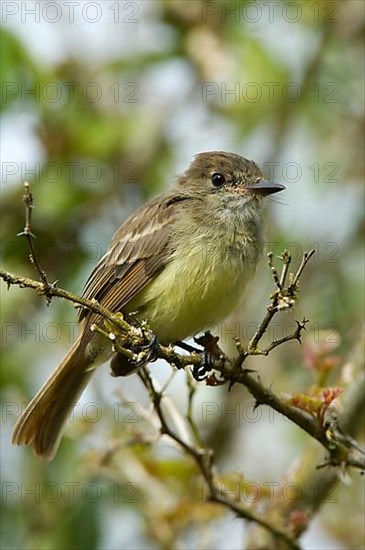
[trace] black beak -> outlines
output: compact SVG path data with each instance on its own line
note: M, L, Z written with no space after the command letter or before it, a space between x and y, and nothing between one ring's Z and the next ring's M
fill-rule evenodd
M251 185L246 185L245 188L251 191L251 192L266 196L267 195L275 193L281 191L285 189L284 185L264 180L260 180L259 182Z

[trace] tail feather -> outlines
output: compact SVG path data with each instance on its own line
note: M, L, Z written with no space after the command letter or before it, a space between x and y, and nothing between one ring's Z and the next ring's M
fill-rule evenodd
M85 347L80 336L57 369L31 401L15 425L12 438L12 443L18 445L26 445L33 444L36 454L47 460L51 460L54 456L59 445L64 425L77 400L87 384L96 366L90 357L85 352Z

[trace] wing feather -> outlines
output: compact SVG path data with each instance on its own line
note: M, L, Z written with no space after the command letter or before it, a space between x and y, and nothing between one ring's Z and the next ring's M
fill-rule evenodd
M173 248L171 241L171 225L176 214L177 203L183 200L187 200L187 197L167 194L156 198L140 208L125 221L115 234L107 253L101 259L91 274L84 288L83 297L90 299L95 299L103 306L114 312L121 311L164 267ZM79 320L85 319L87 323L94 322L96 317L85 309L80 309Z

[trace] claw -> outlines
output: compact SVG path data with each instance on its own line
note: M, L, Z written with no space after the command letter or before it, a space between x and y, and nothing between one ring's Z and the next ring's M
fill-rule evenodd
M157 361L160 348L160 345L155 334L152 333L149 341L138 349L143 350L138 353L138 358L135 363L136 366L142 366L148 362L152 362ZM144 332L144 336L146 335Z
M195 365L192 369L192 374L195 380L199 381L203 381L207 378L207 374L213 369L214 364L214 360L211 354L207 352L203 352L201 356L201 365Z
M150 341L143 345L137 347L133 346L127 351L131 352L131 356L118 352L114 356L111 362L111 369L114 376L126 376L132 374L148 363L157 360L160 346L156 336L151 333L146 333L145 330L143 336L150 336Z
M156 347L158 351L159 345L156 335L152 333L152 335L149 342L139 347L143 350L151 348L153 348L155 351ZM144 331L144 336L146 336L146 334Z

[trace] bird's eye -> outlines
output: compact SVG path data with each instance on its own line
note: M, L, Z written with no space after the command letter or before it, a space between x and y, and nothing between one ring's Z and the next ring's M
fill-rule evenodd
M212 184L216 187L220 187L224 185L225 181L225 177L222 174L218 173L214 173L211 177Z

